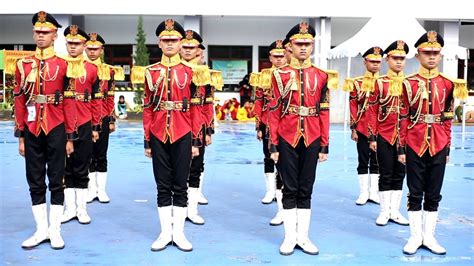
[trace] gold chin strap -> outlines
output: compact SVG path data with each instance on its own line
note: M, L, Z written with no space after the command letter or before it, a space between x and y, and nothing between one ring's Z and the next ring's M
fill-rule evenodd
M36 48L35 55L36 58L40 60L44 60L55 56L55 54L54 47L52 46L49 47L45 49L42 49Z
M420 68L418 72L419 75L427 79L430 79L438 76L439 74L438 68L430 69L432 70L427 69L422 66L420 66Z
M167 67L171 67L179 64L180 62L181 64L181 58L179 54L177 54L171 57L169 57L163 54L160 63L163 65Z
M290 65L292 67L296 69L304 69L312 66L310 58L305 59L305 60L301 65L299 61L299 60L292 56L291 58Z
M361 91L368 92L373 92L375 88L375 81L379 76L379 72L373 73L366 71L363 77L361 88Z
M395 73L395 72L389 69L387 75L391 80L389 87L388 94L392 96L399 96L402 94L403 82L403 81L405 77L403 71L398 72L400 73Z

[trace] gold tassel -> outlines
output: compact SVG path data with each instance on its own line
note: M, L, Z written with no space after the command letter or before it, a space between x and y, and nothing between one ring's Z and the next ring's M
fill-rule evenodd
M32 66L31 64L31 69L27 77L26 78L26 82L28 82L32 83L36 82L37 77L38 73L38 67L35 60L34 62L33 60Z
M263 69L261 73L260 74L258 82L258 87L263 88L261 89L267 90L271 88L271 84L273 69L267 68L269 69Z
M7 74L14 75L16 71L16 67L17 61L21 58L15 57L8 57L8 55L5 59L5 74Z
M327 74L328 75L327 86L329 89L337 89L338 87L339 78L338 71L334 70L325 70L325 71Z
M400 96L402 93L403 83L404 77L392 77L390 81L389 87L388 94L392 96Z
M368 92L373 92L375 88L375 79L374 77L370 77L364 76L362 81L361 90L361 91Z
M204 86L208 84L210 84L211 78L210 72L208 67L206 66L197 65L193 67L193 73L192 82L197 86Z
M454 89L454 97L460 100L466 100L468 97L468 92L466 84L466 81L462 79L455 79L454 81L453 79Z
M82 77L86 75L86 72L84 62L82 58L67 58L67 60L66 60L68 64L67 67L67 71L66 76L70 78L77 78Z
M354 90L354 80L350 78L346 78L344 81L343 86L343 91L350 92Z
M224 85L221 71L211 70L210 72L211 76L211 80L210 85L214 87L216 90L221 91Z
M142 66L133 66L131 72L131 77L130 75L131 83L134 84L143 84L145 81L145 73L146 67Z
M124 71L122 67L113 66L114 74L114 80L121 81L125 80L125 78Z
M110 69L108 65L106 64L99 64L101 65L97 65L98 69L98 74L99 80L107 80L107 81L111 79L110 74Z
M257 87L259 83L259 77L260 73L258 73L252 72L250 75L249 80L249 84L254 87Z

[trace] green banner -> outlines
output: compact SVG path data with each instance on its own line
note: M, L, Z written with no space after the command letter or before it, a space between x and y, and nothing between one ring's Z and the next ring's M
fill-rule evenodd
M212 69L221 71L223 79L224 84L238 84L244 77L248 72L247 60L212 60Z
M5 51L4 53L5 50L0 50L0 70L3 70L4 68L4 55Z

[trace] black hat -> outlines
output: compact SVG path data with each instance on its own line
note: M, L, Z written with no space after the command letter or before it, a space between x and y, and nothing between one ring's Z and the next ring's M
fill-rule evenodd
M198 48L202 50L206 50L206 48L201 42L198 47Z
M88 34L77 26L78 25L69 25L64 31L64 36L66 37L66 41L69 42L85 42L89 40L90 40L90 38Z
M181 39L185 36L185 32L182 26L177 22L171 19L167 19L159 24L155 32L157 37L160 37L160 39Z
M183 39L182 44L182 46L189 47L199 47L203 41L201 36L196 32L193 30L186 30L185 35L185 39Z
M90 33L88 34L90 39L86 42L86 46L89 48L99 48L105 45L105 40L97 33Z
M409 48L407 44L403 41L402 40L399 40L395 41L391 44L384 50L383 54L397 56L401 57L405 57L408 53L409 52Z
M32 19L32 23L35 31L52 31L62 27L51 14L42 11L39 12L33 15Z
M362 57L371 61L381 61L382 59L383 51L380 47L376 46L368 49L362 56Z
M286 37L289 41L304 42L311 42L311 44L314 40L315 34L315 29L307 22L300 22L300 23L296 25L287 33Z
M285 38L282 43L283 47L286 48L286 47L289 43L289 39L287 38Z
M444 40L442 36L435 31L428 31L428 32L422 35L415 44L414 47L422 51L440 51L441 49L444 45Z
M278 40L274 42L269 46L268 51L269 55L279 55L283 56L285 53L285 49L283 45L283 41L282 40Z

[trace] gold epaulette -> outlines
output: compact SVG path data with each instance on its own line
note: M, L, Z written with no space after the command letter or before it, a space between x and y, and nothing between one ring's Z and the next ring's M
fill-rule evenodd
M224 85L222 74L222 72L220 71L214 70L210 70L210 74L211 78L210 85L216 89L217 90L221 91Z
M377 77L377 80L379 80L383 82L389 82L390 80L391 79L386 79L387 75L385 75Z
M443 73L439 73L441 76L449 80L453 83L454 87L454 89L453 93L454 97L460 100L466 100L468 97L468 92L466 82L466 80L462 79L452 79L448 77L444 74Z
M134 84L143 84L145 81L145 70L148 68L144 66L133 66L131 70L131 76L130 74L131 83Z
M101 65L97 65L98 71L98 76L99 80L107 81L111 79L110 72L110 66L106 64L99 64Z
M254 87L258 87L259 82L259 78L260 74L259 72L255 73L257 72L252 72L250 75L249 80L249 84Z
M334 70L324 70L320 69L328 75L327 82L327 87L330 89L337 89L338 87L339 80L339 76L338 71Z
M16 71L17 62L18 62L24 58L12 57L8 57L8 56L5 58L4 65L5 63L4 68L5 74L7 74L14 75Z
M114 74L114 80L121 81L125 80L125 77L123 68L119 66L111 66L112 70L113 68Z
M84 66L84 61L83 57L73 58L69 56L61 56L57 56L63 59L67 62L67 71L66 76L70 78L77 78L82 77L86 75L85 64Z
M269 68L265 69L263 69L260 73L258 81L258 86L256 87L259 87L265 90L267 90L271 88L271 83L273 71L273 69Z
M192 82L197 86L204 86L210 84L211 80L211 75L209 69L206 65L193 65L192 67L193 73Z
M342 91L350 92L354 90L354 85L355 79L351 78L346 78L344 81L342 89L344 90Z
M416 72L411 74L410 74L405 77L405 79L413 80L417 80L416 76L417 76L418 73Z

